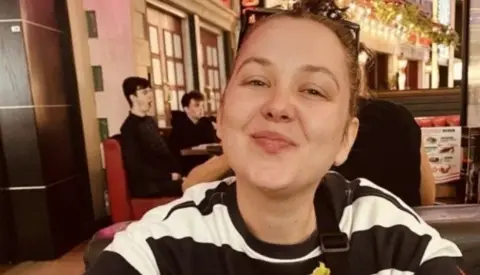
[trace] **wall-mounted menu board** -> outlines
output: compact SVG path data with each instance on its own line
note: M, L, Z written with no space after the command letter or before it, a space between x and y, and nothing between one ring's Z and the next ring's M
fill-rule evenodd
M469 1L470 5L470 13L463 16L469 16L469 37L468 46L469 50L468 61L468 96L467 119L467 125L470 127L476 127L480 126L480 0Z
M445 183L461 179L460 178L460 173L462 165L461 131L461 127L422 127L422 139L423 145L427 153L429 162L433 172L436 184Z

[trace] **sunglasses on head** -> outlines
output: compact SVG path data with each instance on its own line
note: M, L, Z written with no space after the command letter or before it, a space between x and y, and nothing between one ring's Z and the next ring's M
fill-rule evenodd
M252 26L257 22L265 18L273 15L279 13L286 12L282 9L266 8L251 8L249 9L245 9L241 17L241 27L239 37L238 46L238 50L243 42L251 26ZM324 9L317 13L310 12L327 18L331 20L338 21L350 31L353 40L356 45L356 53L357 57L359 52L360 46L360 26L357 24L347 20L342 19L342 14L345 10L340 9L334 6L328 6L324 8Z

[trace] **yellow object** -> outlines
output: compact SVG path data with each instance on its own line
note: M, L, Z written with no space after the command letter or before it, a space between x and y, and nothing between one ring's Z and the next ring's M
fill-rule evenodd
M330 275L331 273L330 269L326 267L324 263L322 261L319 266L315 269L311 275Z

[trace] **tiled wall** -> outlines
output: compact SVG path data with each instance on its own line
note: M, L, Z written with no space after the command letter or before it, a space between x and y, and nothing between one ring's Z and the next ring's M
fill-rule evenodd
M131 0L83 0L83 4L85 11L95 11L98 37L89 39L90 59L91 66L101 66L103 78L103 86L104 90L96 92L97 117L107 119L110 134L116 134L128 113L128 105L124 97L121 87L122 81L129 76L136 75L136 60L135 49L136 45L133 33L132 15L134 9L141 8L138 4L134 6Z
M132 0L134 9L132 17L133 19L133 27L134 45L135 57L136 75L147 78L150 65L150 53L148 37L145 26L146 26L146 4L145 0Z

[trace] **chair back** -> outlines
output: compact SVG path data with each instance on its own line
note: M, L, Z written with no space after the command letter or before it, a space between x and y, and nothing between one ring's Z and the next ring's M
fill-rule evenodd
M133 214L133 210L131 205L127 182L126 173L124 167L122 152L120 142L120 136L117 135L108 139L103 142L105 161L107 182L107 186L109 197L109 201L112 219L113 222L118 223L116 222L131 221Z

